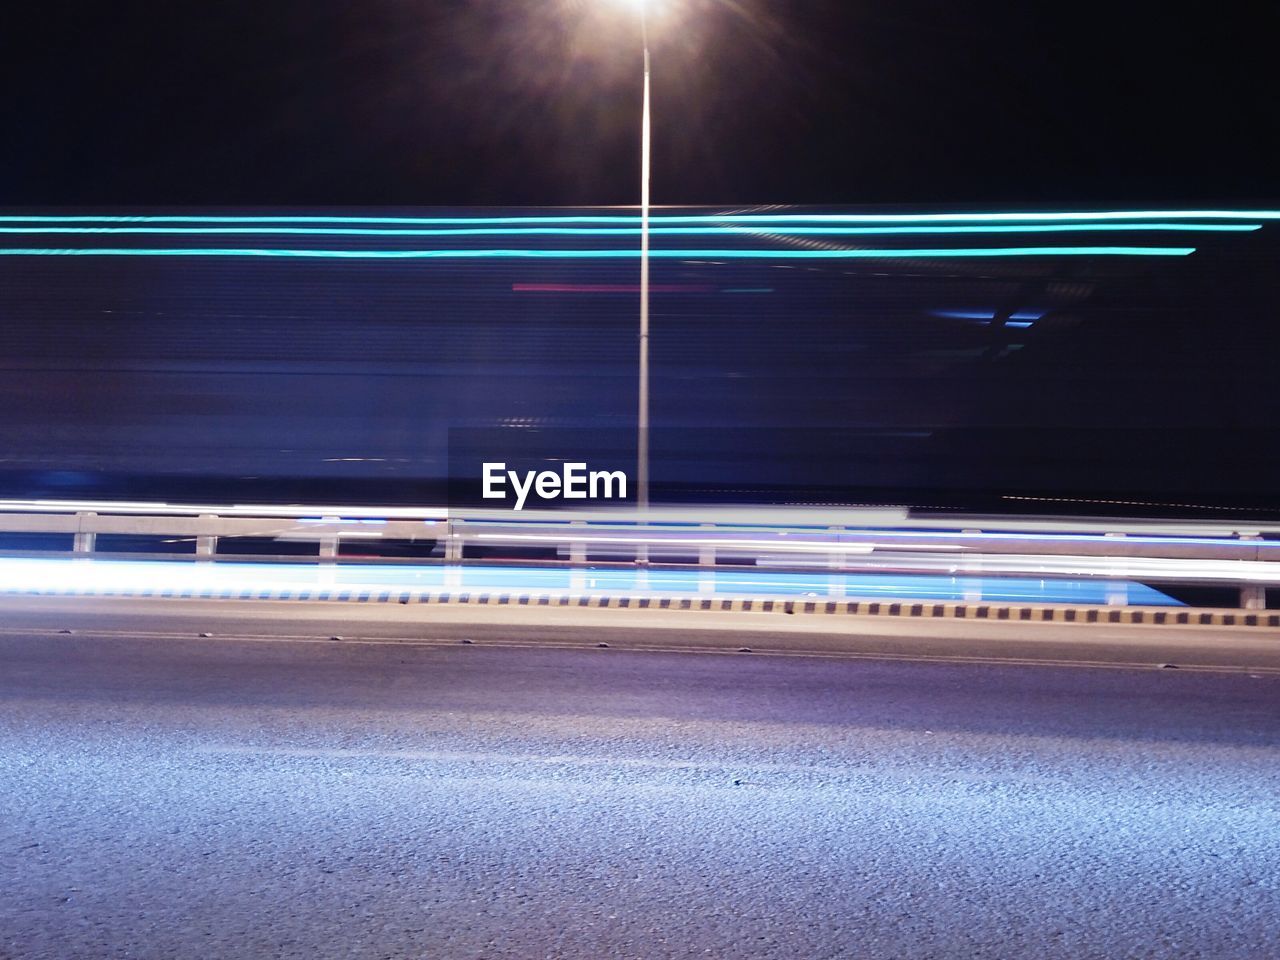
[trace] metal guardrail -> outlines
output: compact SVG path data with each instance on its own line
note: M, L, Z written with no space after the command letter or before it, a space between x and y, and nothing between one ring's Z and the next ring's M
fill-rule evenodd
M619 508L585 513L452 511L440 508L386 508L347 506L179 505L130 501L0 501L0 534L69 535L71 549L51 551L84 557L97 551L99 536L147 537L194 541L194 560L219 557L219 540L236 539L316 543L316 561L335 562L342 544L380 540L432 544L433 556L419 559L453 563L472 562L481 548L501 559L501 550L543 551L566 563L652 563L713 567L728 564L906 574L1100 579L1224 586L1238 588L1242 608L1264 609L1267 586L1280 586L1280 527L1177 520L968 517L918 517L901 508L660 507L639 515Z

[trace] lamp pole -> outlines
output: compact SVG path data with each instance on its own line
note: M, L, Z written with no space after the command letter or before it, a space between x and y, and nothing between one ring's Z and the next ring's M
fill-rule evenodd
M649 505L649 340L650 284L650 159L651 147L650 60L646 3L642 0L640 13L643 51L643 97L641 143L641 231L639 365L636 506L643 512Z

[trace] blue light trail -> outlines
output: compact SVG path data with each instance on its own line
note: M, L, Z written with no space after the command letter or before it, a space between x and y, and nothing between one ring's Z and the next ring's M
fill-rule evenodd
M65 256L193 257L263 257L317 259L597 259L640 258L641 252L635 249L573 250L504 249L442 250L321 250L250 248L0 248L0 256L52 257ZM1194 247L1089 246L1076 247L1049 247L810 250L708 249L660 249L649 252L651 258L702 260L754 259L769 260L795 259L915 259L1062 256L1187 256L1195 252Z
M41 558L0 558L0 594L150 597L177 596L214 599L307 600L326 595L335 600L406 601L467 592L533 592L576 596L775 597L796 599L914 599L958 602L977 591L985 602L1064 603L1098 605L1106 602L1109 589L1125 589L1129 604L1181 606L1181 602L1144 584L1122 580L1004 577L777 572L756 570L670 570L582 569L489 566L395 565L344 563L325 568L312 563L215 562Z
M241 226L229 227L178 227L156 226L130 227L50 226L39 225L28 227L0 227L0 234L170 235L232 235L383 236L393 237L549 235L590 236L640 236L640 227L574 227L402 229L398 228ZM807 236L886 235L949 235L1090 232L1252 232L1261 229L1261 224L1100 223L1096 224L1051 224L1029 225L852 227L835 225L823 226L781 226L758 230L733 224L699 227L652 227L650 233L657 235L736 235L755 236L761 234Z
M952 213L906 214L738 214L660 215L653 218L655 223L721 224L726 223L845 223L851 224L972 223L1083 223L1111 221L1226 220L1233 221L1280 220L1280 210L1151 210L1143 211ZM615 224L638 224L639 216L585 215L473 217L316 216L278 215L250 216L168 215L3 215L0 222L27 223L294 223L458 225L570 224L575 223Z

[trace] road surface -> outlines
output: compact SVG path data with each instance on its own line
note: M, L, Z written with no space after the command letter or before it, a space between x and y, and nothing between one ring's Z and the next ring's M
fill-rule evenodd
M1275 673L946 663L749 654L445 643L346 643L129 635L121 618L112 632L62 634L7 619L0 647L0 954L8 958L718 958L1259 958L1276 956L1280 937L1280 678Z

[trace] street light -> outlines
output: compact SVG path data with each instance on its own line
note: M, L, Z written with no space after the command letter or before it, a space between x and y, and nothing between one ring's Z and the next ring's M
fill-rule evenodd
M650 0L615 0L632 8L639 14L643 55L643 98L641 132L641 218L640 299L636 501L638 510L645 511L649 504L649 352L650 274L650 204L651 136L650 55L648 37L648 20ZM648 558L642 554L637 557L642 563Z
M640 6L643 55L643 93L641 151L641 254L639 360L638 437L637 464L637 508L642 511L647 509L649 502L649 353L648 345L650 296L649 283L651 134L650 105L650 57L648 39L647 0L636 0Z

